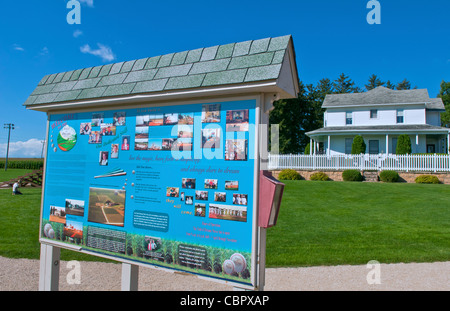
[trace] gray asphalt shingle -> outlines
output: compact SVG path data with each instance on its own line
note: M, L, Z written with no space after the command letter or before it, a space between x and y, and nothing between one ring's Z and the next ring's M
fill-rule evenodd
M45 75L39 82L36 88L23 105L27 106L72 101L84 99L126 95L195 88L220 85L226 85L277 79L280 74L281 65L292 36L283 36L214 46L158 56L98 66L58 73Z

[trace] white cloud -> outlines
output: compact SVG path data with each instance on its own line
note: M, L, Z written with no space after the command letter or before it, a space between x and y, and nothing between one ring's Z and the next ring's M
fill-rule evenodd
M10 142L9 147L9 157L14 158L24 158L41 157L42 149L43 145L41 140L40 140L34 138L24 142L20 141L14 142ZM0 153L1 157L5 157L6 155L7 143L0 143Z
M22 51L22 52L26 50L17 44L14 44L13 47L13 49L18 51Z
M76 38L77 38L83 34L84 33L80 30L75 30L73 33L73 37Z
M41 56L45 56L45 55L49 54L49 49L46 47L42 48L42 49L40 53Z
M85 4L89 7L93 7L94 5L93 0L80 0L78 1Z
M79 48L82 53L85 53L97 56L102 58L103 61L113 61L116 57L112 51L110 47L104 45L99 43L97 43L98 49L93 49L87 44Z

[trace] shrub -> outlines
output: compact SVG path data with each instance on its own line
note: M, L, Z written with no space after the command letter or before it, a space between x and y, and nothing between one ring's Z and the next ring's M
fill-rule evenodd
M354 137L352 145L351 154L364 154L366 150L366 145L362 136L358 135Z
M440 183L439 179L436 176L432 175L421 175L417 177L416 176L415 183L433 184L438 184Z
M409 136L405 134L401 134L398 138L397 142L396 153L396 154L400 155L405 154L412 154L411 141Z
M343 171L342 176L344 181L362 181L363 179L363 177L359 170L355 170L349 169L351 170L347 170Z
M325 173L323 172L316 172L310 176L310 180L321 181L326 181L330 180L329 176Z
M381 171L379 175L381 181L386 182L397 182L399 179L399 175L396 171L392 171L386 170L385 171Z
M301 178L300 174L296 171L292 169L284 169L279 173L278 178L278 179L283 180L300 180Z
M310 153L310 149L311 151L310 147L311 149L310 143L308 143L305 148L304 153L304 155L309 155Z

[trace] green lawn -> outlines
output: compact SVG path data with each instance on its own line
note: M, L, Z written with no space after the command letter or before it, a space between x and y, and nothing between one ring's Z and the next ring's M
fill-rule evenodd
M267 246L267 267L294 266L308 266L350 264L365 264L372 259L383 263L450 261L450 214L449 209L450 185L397 184L303 181L285 181L286 186L277 226L268 229ZM40 250L38 238L40 210L41 190L34 188L22 188L23 196L12 196L10 189L0 190L0 256L15 258L27 258L38 259ZM104 260L99 258L62 249L61 259L66 260Z
M369 183L302 181L285 181L285 190L277 226L268 229L267 248L267 265L272 267L279 266L306 266L352 264L365 264L372 259L384 263L407 262L429 262L450 260L450 213L449 209L450 185L442 185Z

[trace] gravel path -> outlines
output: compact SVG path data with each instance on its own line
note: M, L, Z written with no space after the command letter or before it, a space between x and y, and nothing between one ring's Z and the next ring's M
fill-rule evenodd
M439 262L437 263L381 264L379 268L381 284L367 284L368 273L375 270L370 269L365 265L355 266L312 267L302 268L270 268L266 270L266 283L265 290L270 291L450 291L450 262ZM71 269L67 267L67 262L61 261L60 272L60 291L121 291L121 265L112 263L81 262L81 281L79 285L69 285L66 279ZM228 291L234 289L227 285L198 278L194 276L141 267L139 267L139 291L183 291L188 289L192 291ZM26 259L12 259L0 257L0 291L38 291L39 271L39 261Z

